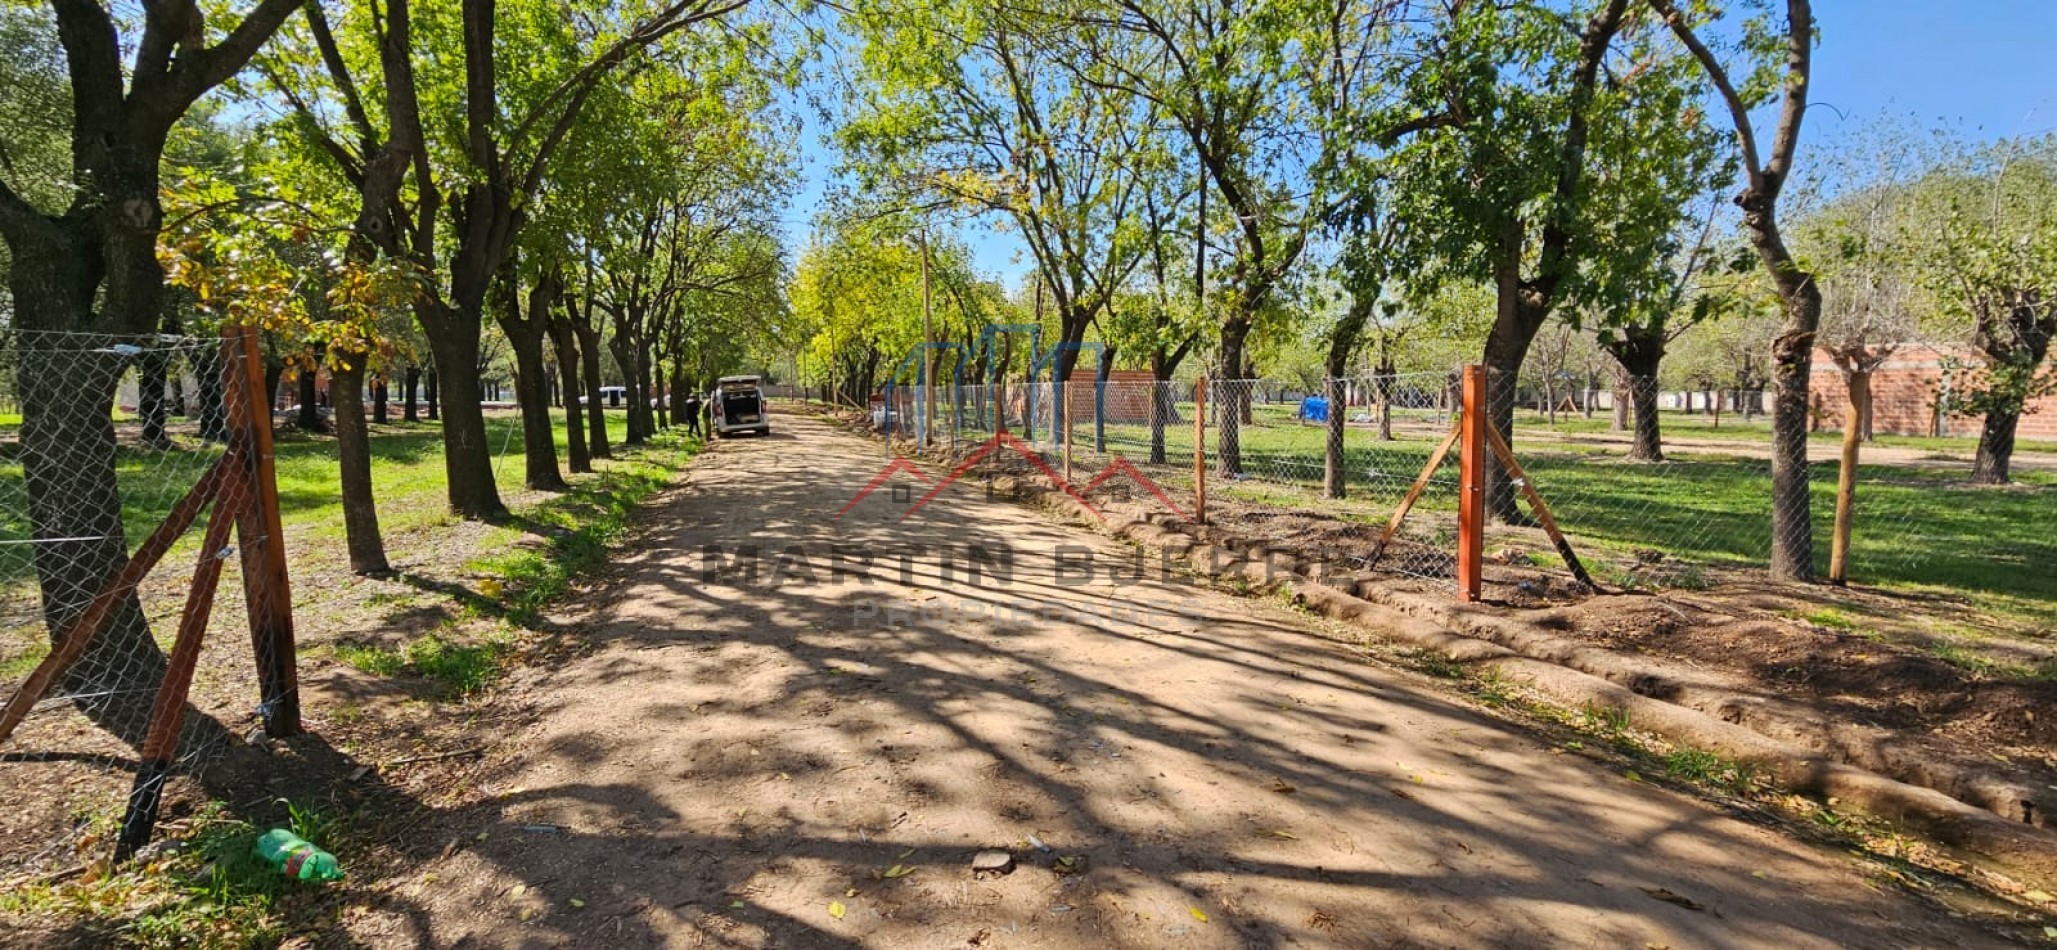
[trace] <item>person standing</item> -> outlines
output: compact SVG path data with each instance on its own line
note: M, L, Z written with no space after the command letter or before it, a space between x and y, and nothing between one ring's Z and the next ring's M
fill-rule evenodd
M687 392L685 398L683 414L688 434L698 437L704 437L702 426L702 398L698 390Z

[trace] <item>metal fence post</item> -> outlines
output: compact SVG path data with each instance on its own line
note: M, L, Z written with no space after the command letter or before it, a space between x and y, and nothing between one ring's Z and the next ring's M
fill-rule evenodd
M1485 367L1477 364L1464 367L1461 385L1459 525L1455 574L1460 601L1475 602L1481 599L1486 490L1485 481L1487 406L1487 380Z

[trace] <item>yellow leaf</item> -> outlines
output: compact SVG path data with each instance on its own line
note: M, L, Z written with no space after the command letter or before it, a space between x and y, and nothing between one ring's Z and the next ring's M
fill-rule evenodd
M2030 901L2040 903L2050 903L2057 900L2057 897L2053 897L2050 893L2039 890L2033 890L2026 892L2023 896Z
M834 918L838 920L843 919L846 913L846 907L841 901L831 901L828 906L828 913Z
M1209 917L1204 911L1197 907L1189 907L1189 914L1195 919L1200 922L1205 923L1209 922Z
M914 869L897 863L884 872L884 877L890 879L902 877L912 873Z
M572 908L582 908L586 905L582 899L572 898L568 902Z
M1277 829L1264 832L1264 836L1284 840L1298 840L1297 836L1286 830L1282 829Z

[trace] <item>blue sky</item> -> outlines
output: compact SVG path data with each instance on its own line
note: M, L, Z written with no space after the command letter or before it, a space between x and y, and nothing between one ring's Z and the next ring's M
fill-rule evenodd
M1800 161L1806 162L1808 146L1833 142L1886 115L1908 118L1923 126L1951 128L1966 138L1986 140L2057 130L2057 0L1816 0L1815 9L1822 36L1816 55L1811 108L1803 134ZM821 140L824 130L810 118L805 135L803 185L786 215L789 240L796 250L804 240L836 159ZM979 270L1014 285L1031 269L1016 241L1004 231L974 222L960 225L960 239L971 244Z

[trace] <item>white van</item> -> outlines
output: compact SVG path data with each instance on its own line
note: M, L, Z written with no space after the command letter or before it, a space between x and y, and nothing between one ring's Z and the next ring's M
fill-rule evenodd
M768 409L761 386L761 378L757 376L732 376L719 378L715 389L709 394L708 407L712 430L716 435L727 436L740 432L752 432L767 436L770 432Z

